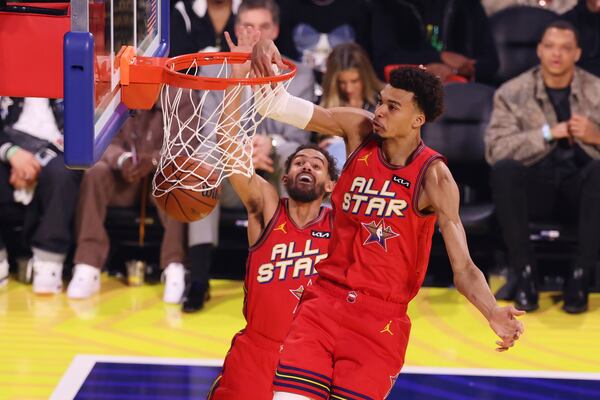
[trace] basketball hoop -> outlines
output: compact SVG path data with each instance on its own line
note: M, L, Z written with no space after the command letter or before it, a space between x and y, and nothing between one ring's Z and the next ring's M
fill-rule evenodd
M285 60L287 70L273 76L250 78L231 78L231 64L241 64L250 61L250 53L197 53L168 58L136 57L133 48L129 47L122 50L120 60L122 101L131 109L150 109L155 103L160 92L164 127L164 136L160 160L153 182L153 195L158 198L174 190L199 192L212 195L225 178L234 174L242 174L249 177L254 173L252 162L252 139L260 123L268 117L277 92L287 88L296 72L295 64ZM221 121L221 114L238 96L242 100L234 112L240 117L235 120ZM202 68L210 65L214 76L203 76ZM205 109L207 101L212 103Z

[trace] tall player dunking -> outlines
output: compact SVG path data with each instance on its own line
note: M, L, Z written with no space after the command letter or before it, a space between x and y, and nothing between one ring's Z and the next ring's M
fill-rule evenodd
M391 74L390 83L383 89L374 115L362 110L346 107L325 109L291 96L280 88L274 89L277 99L270 117L311 131L342 136L350 154L332 196L335 223L327 259L319 264L319 279L305 291L283 348L275 377L275 399L381 399L386 397L402 367L411 325L406 312L408 302L416 295L422 284L428 263L432 236L436 219L442 232L453 270L455 286L485 317L500 339L497 350L504 351L510 348L523 332L523 324L514 317L524 314L513 307L498 307L483 275L470 258L463 227L459 217L459 199L458 188L442 156L424 145L420 137L420 129L425 122L434 120L443 110L443 89L439 79L420 68L401 68ZM273 42L261 40L253 48L253 72L257 75L272 75L271 62L278 62L280 56Z
M248 325L234 337L221 374L214 382L209 399L241 400L250 398L258 400L271 399L273 394L273 376L279 356L279 351L291 323L293 314L303 291L313 283L317 275L315 264L326 258L332 227L332 210L321 205L324 198L330 194L338 175L334 159L325 151L314 145L302 145L286 161L283 182L290 198L279 198L276 188L255 173L249 178L242 175L232 175L229 180L248 211L248 230L249 252L246 266L244 315ZM252 29L245 29L238 37L241 46L252 39ZM233 102L225 109L223 118L235 118L230 110L238 107ZM226 38L232 51L244 51L243 47L236 46L226 33ZM245 76L244 71L236 69L233 76Z

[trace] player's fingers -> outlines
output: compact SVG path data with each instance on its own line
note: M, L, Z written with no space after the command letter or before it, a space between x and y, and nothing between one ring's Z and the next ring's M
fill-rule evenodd
M275 53L274 58L275 64L281 69L285 69L286 67L286 65L284 64L280 53Z
M516 309L513 305L512 307L511 305L510 312L513 316L521 316L526 314L526 312L521 310Z
M508 349L508 348L504 346L502 342L498 341L496 341L496 345L498 346L496 349L496 351L500 352L507 351Z
M273 75L272 67L271 67L274 54L266 53L264 53L262 58L261 59L261 70L264 76L269 76Z
M525 330L524 325L521 321L516 321L518 322L516 328L518 334L521 335L523 334Z
M261 66L261 71L263 74L263 76L272 76L273 74L273 72L271 68L271 61L265 58Z
M225 31L224 33L225 39L231 51L235 46L228 31Z
M251 64L251 73L252 77L258 77L263 76L260 74L260 70L259 70L257 65L257 61L253 58ZM254 90L262 90L262 88L263 87L259 86L254 87L257 88Z
M256 71L259 76L267 76L268 72L269 71L265 72L265 66L264 68L265 62L265 58L266 58L264 54L261 54L257 60L256 67Z

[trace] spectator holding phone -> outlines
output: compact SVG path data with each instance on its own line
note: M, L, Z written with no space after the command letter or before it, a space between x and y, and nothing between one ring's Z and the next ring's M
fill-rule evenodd
M17 98L1 97L0 102L0 116L4 126L0 133L0 224L4 224L14 213L16 207L25 206L24 241L31 250L33 255L28 264L28 268L33 274L33 291L38 294L59 293L62 289L62 275L63 263L73 239L72 224L78 193L81 172L68 170L64 165L63 148L63 100L52 100L41 98ZM4 243L0 237L0 285L5 284L8 276L8 266L6 249Z

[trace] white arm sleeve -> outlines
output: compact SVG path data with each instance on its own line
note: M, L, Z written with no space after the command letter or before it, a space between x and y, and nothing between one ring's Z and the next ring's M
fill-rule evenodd
M255 90L256 109L261 115L283 123L292 125L300 129L304 129L308 124L312 118L314 110L314 104L306 100L293 96L286 91L284 85L278 84L274 89L269 85L263 85Z

